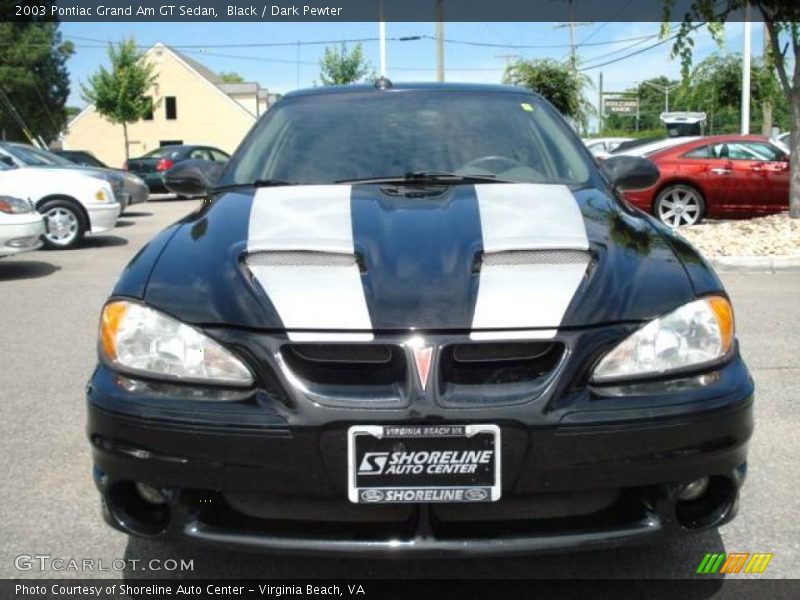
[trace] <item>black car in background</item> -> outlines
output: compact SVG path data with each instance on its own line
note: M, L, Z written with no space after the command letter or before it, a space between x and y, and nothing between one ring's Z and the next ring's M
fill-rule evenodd
M79 150L52 150L51 152L68 160L78 165L90 167L109 168L109 167L90 152Z
M600 168L568 124L547 101L525 89L497 86L411 84L394 86L333 86L285 95L254 127L223 171L208 161L185 161L169 170L166 183L175 194L208 196L197 210L161 233L128 264L102 312L98 364L87 387L89 439L105 518L111 525L132 535L280 552L399 556L458 556L614 546L718 527L736 514L753 424L753 383L739 350L729 298L717 276L695 249L661 222L623 202L620 191L648 187L659 178L655 164L641 157L611 157Z
M176 164L189 159L202 160L222 164L226 164L230 157L227 153L215 147L195 145L171 145L158 148L138 158L132 158L127 161L123 168L137 174L145 180L151 192L158 193L164 193L169 192L164 184L164 174Z

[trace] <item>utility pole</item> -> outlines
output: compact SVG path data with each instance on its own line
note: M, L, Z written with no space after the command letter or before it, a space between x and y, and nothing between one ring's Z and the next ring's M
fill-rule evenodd
M599 91L598 102L598 135L602 134L604 124L603 89L603 73L602 70L599 74L599 78L598 87Z
M436 41L436 70L438 82L444 82L445 78L444 55L444 0L436 0L436 29L435 33Z
M745 4L745 12L743 26L744 30L743 43L742 95L741 98L741 134L746 135L750 133L750 97L751 75L751 32L750 11L749 4Z
M765 96L762 102L762 135L768 137L772 137L773 117L773 107L770 99ZM768 26L764 22L763 29L763 48L762 52L763 60L763 64L766 69L771 63L770 56L771 38Z
M386 23L384 19L384 5L383 0L379 0L379 35L380 43L379 41L380 51L380 77L386 77L387 73L386 58Z
M300 42L298 39L296 46L296 89L300 89Z

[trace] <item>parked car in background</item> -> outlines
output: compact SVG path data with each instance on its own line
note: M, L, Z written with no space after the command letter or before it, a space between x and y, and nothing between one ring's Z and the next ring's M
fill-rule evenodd
M780 147L785 148L786 152L789 153L792 151L791 144L791 132L784 132L775 137L772 141Z
M617 148L620 144L628 142L632 140L632 138L626 137L604 137L600 138L586 138L582 139L583 142L594 156L606 156L611 152Z
M64 169L79 170L89 175L104 179L109 182L116 200L120 205L123 212L131 204L146 202L150 193L143 180L139 177L122 170L102 167L80 165L50 151L37 148L31 145L11 142L1 142L0 147L0 156L4 156L12 162L15 166L40 167L55 169Z
M656 139L642 140L640 144L638 140L634 140L629 143L622 144L616 149L610 153L613 156L636 156L641 157L648 156L655 152L691 141L701 139L701 136L691 136L689 137L659 138Z
M36 209L45 219L44 245L55 250L77 247L87 233L95 234L105 232L115 227L121 208L106 180L88 175L79 170L61 169L42 169L25 167L13 168L0 161L0 194L30 200Z
M44 218L36 211L32 202L28 200L11 196L0 195L0 257L17 254L39 248L43 244L42 237L45 232L45 225Z
M90 152L79 150L52 150L51 152L68 160L73 163L83 166L106 168L110 167L101 161Z
M208 146L190 145L171 145L158 148L138 158L129 159L125 164L124 168L141 176L147 184L151 192L158 193L164 193L169 192L164 184L164 174L177 163L190 159L203 160L223 164L227 163L231 156L220 149Z
M658 183L646 189L624 192L625 198L641 209L650 212L671 227L699 223L704 217L721 218L744 218L781 212L788 209L790 172L788 158L785 148L761 136L723 135L704 137L646 154L658 167L660 172Z

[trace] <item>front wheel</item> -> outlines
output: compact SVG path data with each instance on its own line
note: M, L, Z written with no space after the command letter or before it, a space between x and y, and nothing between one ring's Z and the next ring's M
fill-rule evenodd
M45 247L51 249L69 249L78 246L81 242L87 230L87 224L81 211L75 203L68 200L51 200L41 205L37 210L45 217L46 225L46 232L44 236Z
M683 184L667 186L658 195L654 204L654 212L661 222L673 228L685 225L693 225L698 223L703 219L705 208L705 202L699 191L691 186Z

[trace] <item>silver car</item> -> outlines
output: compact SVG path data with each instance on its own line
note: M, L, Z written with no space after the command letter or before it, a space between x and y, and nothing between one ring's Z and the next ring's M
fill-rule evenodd
M115 197L124 212L129 205L146 202L149 195L149 189L143 180L134 174L115 169L79 165L63 157L27 144L8 142L1 142L0 147L0 159L16 167L39 167L63 169L80 170L89 175L96 176L107 181L111 187Z

